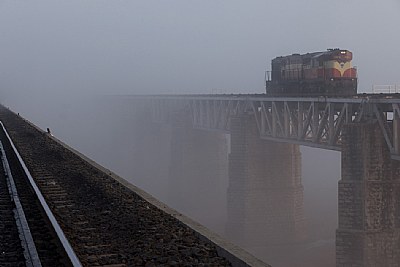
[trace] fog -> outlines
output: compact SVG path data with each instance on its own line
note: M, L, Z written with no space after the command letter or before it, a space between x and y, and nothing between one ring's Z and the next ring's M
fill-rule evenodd
M399 83L397 64L400 57L398 32L400 4L397 0L374 1L370 0L336 1L305 0L299 1L292 0L268 1L255 0L248 3L241 1L107 1L101 0L41 1L10 1L0 0L0 75L2 99L11 94L16 98L28 93L36 95L67 93L160 93L263 92L264 71L270 68L270 60L276 56L294 53L303 53L339 47L354 51L354 63L359 69L360 91L370 91L373 84L390 84Z
M359 78L359 92L370 92L374 84L400 84L398 65L400 56L398 27L400 23L400 2L396 0L374 1L370 0L334 1L312 0L248 1L196 1L188 0L154 1L90 0L46 1L0 0L0 102L43 128L50 127L54 135L158 197L179 209L179 205L168 200L169 180L156 180L151 172L133 176L133 159L144 163L157 157L149 152L140 159L133 157L135 129L129 115L129 107L115 108L101 96L127 94L241 93L264 93L264 71L270 69L270 62L275 56L320 51L330 48L350 49L353 53L353 64L357 66ZM303 179L306 215L316 240L327 243L330 250L323 255L334 258L334 232L337 222L337 182L340 177L340 153L303 147ZM222 233L226 217L224 194L212 210L213 216L205 217L200 204L192 201L193 211L188 215L205 224L213 230ZM226 179L216 187L215 193L226 194ZM159 166L159 171L167 167Z

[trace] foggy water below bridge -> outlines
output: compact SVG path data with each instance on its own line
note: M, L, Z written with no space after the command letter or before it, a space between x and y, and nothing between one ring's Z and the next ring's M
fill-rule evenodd
M132 121L132 115L133 107L112 102L101 97L76 99L69 101L62 99L44 104L29 106L10 105L11 109L33 122L43 129L50 128L55 136L159 199L174 208L206 226L224 237L227 218L227 188L228 184L227 167L220 179L212 184L212 190L207 190L210 186L210 181L200 179L192 180L193 177L187 177L187 182L176 184L168 176L169 161L163 151L170 149L169 144L160 140L154 132L143 132L143 129L136 129ZM274 266L335 266L335 231L337 227L337 201L338 181L340 177L340 153L312 148L302 147L302 175L304 190L304 204L308 233L307 242L296 246L256 247L244 248L257 257ZM147 150L137 142L138 138L142 143L151 142L154 146ZM176 197L170 197L178 195L186 201L178 201Z

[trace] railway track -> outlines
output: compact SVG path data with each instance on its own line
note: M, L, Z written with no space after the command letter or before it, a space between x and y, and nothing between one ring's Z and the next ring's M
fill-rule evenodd
M8 188L8 184L6 178L4 169L2 164L0 164L0 231L0 266L23 266L25 263L25 259L23 253L23 249L19 235L17 224L14 215L14 210L15 206L11 199Z
M3 248L1 249L0 266L71 266L71 263L66 256L63 248L62 243L65 238L59 236L54 230L54 222L52 223L50 218L52 215L48 209L44 200L39 198L36 185L30 176L29 171L24 170L24 163L15 150L12 143L4 129L2 124L0 124L0 155L1 159L0 170L0 187L1 195L0 204L2 216L0 222L3 228L0 234Z
M218 255L215 247L208 242L202 240L188 227L181 222L152 205L108 175L100 171L50 138L47 134L38 130L18 116L3 107L0 107L0 117L16 146L32 176L64 234L83 266L111 266L115 267L134 266L230 266L229 262ZM54 242L54 233L46 234L43 229L43 237L39 237L37 247L39 258L44 259L44 255L50 259L42 261L42 266L67 266L71 264L67 260L67 253L63 252L62 242ZM34 217L44 212L35 212L30 210L27 215L29 221L30 216ZM10 159L10 166L16 165L17 158L13 156ZM16 168L14 176L23 175L20 170ZM10 144L4 144L6 151L13 149ZM39 202L36 200L28 199L24 202ZM6 137L3 132L0 137L2 141ZM60 252L53 255L54 250ZM20 254L17 259L22 259ZM21 251L21 247L16 250Z

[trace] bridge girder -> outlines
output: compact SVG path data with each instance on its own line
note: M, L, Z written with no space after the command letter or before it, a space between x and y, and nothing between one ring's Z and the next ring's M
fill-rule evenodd
M400 99L359 97L355 98L329 98L325 97L311 98L259 97L214 95L216 96L146 96L138 97L143 101L151 101L152 107L152 119L157 122L169 123L175 112L187 112L191 114L193 127L199 129L225 132L230 133L230 118L237 116L250 116L255 119L259 132L260 138L264 139L341 151L341 141L342 125L350 123L358 123L376 120L379 124L393 159L400 160L400 146L399 142L400 130Z

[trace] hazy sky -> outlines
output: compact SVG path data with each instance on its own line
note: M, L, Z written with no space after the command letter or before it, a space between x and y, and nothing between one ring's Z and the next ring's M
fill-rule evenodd
M160 93L263 92L264 71L270 68L271 59L280 55L318 51L336 47L350 49L354 54L354 63L359 69L359 91L370 91L373 84L400 84L398 63L400 59L400 0L309 0L239 1L177 0L161 1L147 0L143 1L93 0L44 1L0 0L0 102L17 101L9 95L17 95L20 100L28 100L34 96L56 95L68 93Z

